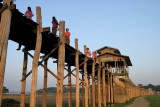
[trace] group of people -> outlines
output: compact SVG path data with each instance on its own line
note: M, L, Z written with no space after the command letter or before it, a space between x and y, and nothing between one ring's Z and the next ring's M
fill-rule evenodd
M58 24L59 26L57 19L54 17L52 17L52 24L53 24L52 28L52 32L55 36L56 34L59 29L58 28ZM69 44L70 42L70 35L71 35L69 31L69 28L66 28L65 36L66 44Z
M59 30L58 27L59 24L56 18L53 16L52 19L52 23L53 27L52 25L52 31L53 35L56 35L57 31ZM26 16L26 18L32 20L32 18L34 15L31 9L31 7L28 7L27 11L25 12L24 16ZM66 44L70 44L70 37L71 33L69 32L69 28L66 28L65 36ZM23 44L19 43L19 45L17 49L15 50L20 50L21 49L21 45ZM1 3L3 0L0 0ZM1 9L1 5L0 3L0 7ZM3 6L3 5L2 4L2 6Z
M87 46L86 53L87 53L87 57L91 57L91 52L89 48ZM93 56L95 60L96 63L97 61L97 53L95 52L93 52Z

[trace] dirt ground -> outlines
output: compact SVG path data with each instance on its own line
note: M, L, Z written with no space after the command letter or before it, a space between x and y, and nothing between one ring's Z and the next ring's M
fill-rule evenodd
M131 104L125 107L149 107L149 103L145 98L143 95L142 97L140 97L136 98L134 102Z

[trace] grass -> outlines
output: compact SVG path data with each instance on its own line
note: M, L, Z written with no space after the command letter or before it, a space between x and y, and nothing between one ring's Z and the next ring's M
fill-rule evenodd
M148 96L147 95L146 100L148 100L150 104L149 103L149 107L160 107L160 95L150 95L152 96Z

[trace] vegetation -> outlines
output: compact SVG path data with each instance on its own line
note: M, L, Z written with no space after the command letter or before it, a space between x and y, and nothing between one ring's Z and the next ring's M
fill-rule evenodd
M3 87L3 93L9 93L9 90L5 87Z
M160 91L160 85L156 85L148 84L148 85L143 87L146 89L152 88L150 89L157 91L155 92Z
M149 104L150 102L149 107L160 107L160 95L150 95L152 96L147 96L146 98L149 102Z

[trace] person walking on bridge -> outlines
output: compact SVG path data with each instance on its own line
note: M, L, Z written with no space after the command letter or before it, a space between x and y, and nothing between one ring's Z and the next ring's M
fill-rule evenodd
M55 17L52 17L52 25L53 23L52 32L55 36L56 35L58 27L58 22Z
M69 28L66 28L65 36L66 44L70 44L70 35L71 35L69 31Z

